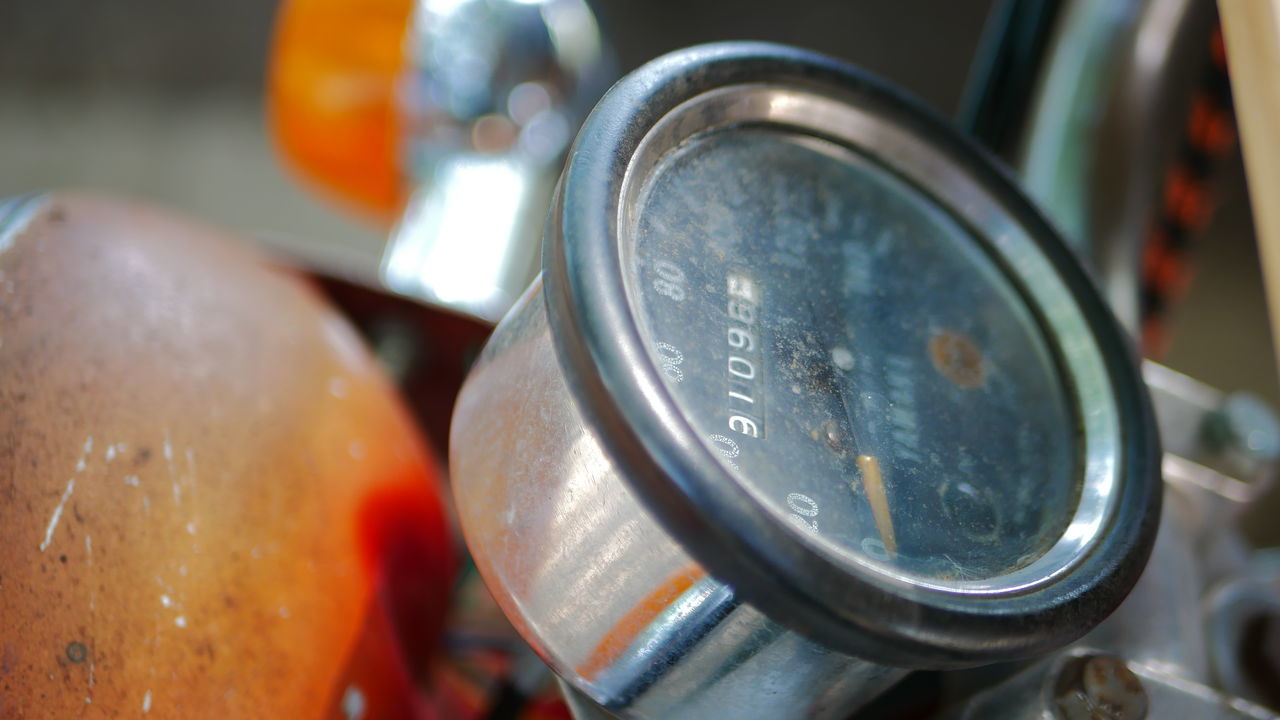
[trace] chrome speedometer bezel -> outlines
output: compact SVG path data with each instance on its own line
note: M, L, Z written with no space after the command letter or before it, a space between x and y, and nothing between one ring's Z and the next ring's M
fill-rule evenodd
M655 61L613 88L588 119L574 146L548 223L544 262L548 309L559 358L579 407L629 483L667 530L718 578L776 620L835 649L884 663L912 667L945 667L1011 659L1049 650L1084 634L1118 604L1140 573L1153 538L1159 510L1158 446L1148 403L1125 337L1074 257L1016 186L986 155L929 111L860 71L817 55L773 45L736 43L697 47ZM984 581L931 581L872 566L853 570L801 538L732 477L683 418L643 345L621 261L634 193L662 153L696 134L744 124L773 124L842 144L904 177L969 227L1024 293L1058 351L1081 426L1082 494L1069 533L1038 560L1009 574Z

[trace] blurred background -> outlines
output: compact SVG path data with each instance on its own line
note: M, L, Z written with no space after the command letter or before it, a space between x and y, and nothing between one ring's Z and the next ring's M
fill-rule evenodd
M269 139L264 120L264 82L276 5L262 0L120 0L110 3L45 0L0 3L0 197L45 188L83 188L120 193L179 208L248 236L290 245L309 243L331 255L379 253L387 229L329 202L284 165ZM604 36L613 42L623 72L663 52L694 43L725 39L767 39L815 49L852 61L909 89L944 114L955 115L991 3L986 0L886 0L765 2L761 0L597 0L593 4ZM1222 389L1255 391L1275 404L1280 400L1240 160L1237 152L1220 175L1219 211L1195 255L1194 283L1171 323L1172 344L1164 360L1171 366ZM1269 544L1280 542L1280 529L1263 520L1249 520L1255 538ZM1274 502L1253 514L1263 519L1275 511Z

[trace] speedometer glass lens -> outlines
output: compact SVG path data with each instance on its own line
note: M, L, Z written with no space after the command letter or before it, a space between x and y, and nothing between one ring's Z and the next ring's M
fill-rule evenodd
M815 546L843 564L929 580L986 580L1026 566L1057 542L1075 512L1081 481L1079 422L1044 332L1018 289L969 230L914 186L859 154L825 140L771 127L737 127L696 136L666 154L645 178L620 238L630 301L645 343L675 402L705 444L753 497Z

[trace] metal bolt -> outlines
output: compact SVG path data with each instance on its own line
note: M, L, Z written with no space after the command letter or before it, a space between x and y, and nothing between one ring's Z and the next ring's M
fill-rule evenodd
M1062 669L1055 688L1054 712L1058 720L1142 720L1147 717L1149 704L1148 698L1140 678L1130 670L1122 659L1107 655L1095 655L1070 661Z
M1230 470L1245 480L1250 480L1259 472L1275 463L1280 457L1280 421L1268 403L1256 395L1246 392L1235 392L1228 396L1219 409L1206 415L1201 430L1201 438L1208 450L1222 458L1231 465Z

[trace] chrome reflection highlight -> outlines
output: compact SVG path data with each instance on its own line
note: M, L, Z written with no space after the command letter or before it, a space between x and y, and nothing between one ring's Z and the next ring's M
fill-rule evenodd
M406 45L412 67L403 79L398 98L406 137L405 174L417 184L400 222L390 238L382 259L382 282L390 291L495 323L536 275L540 228L563 153L582 118L616 73L591 11L583 0L424 0L418 5Z
M0 252L4 252L11 246L16 235L27 227L29 222L36 216L47 200L48 195L33 193L4 199L0 199Z
M394 232L382 268L383 282L395 292L438 303L484 318L500 316L514 299L510 284L521 279L535 260L530 247L521 244L518 231L536 209L528 207L529 179L520 167L505 159L463 155L440 164L431 184L415 192L405 211L402 222Z

